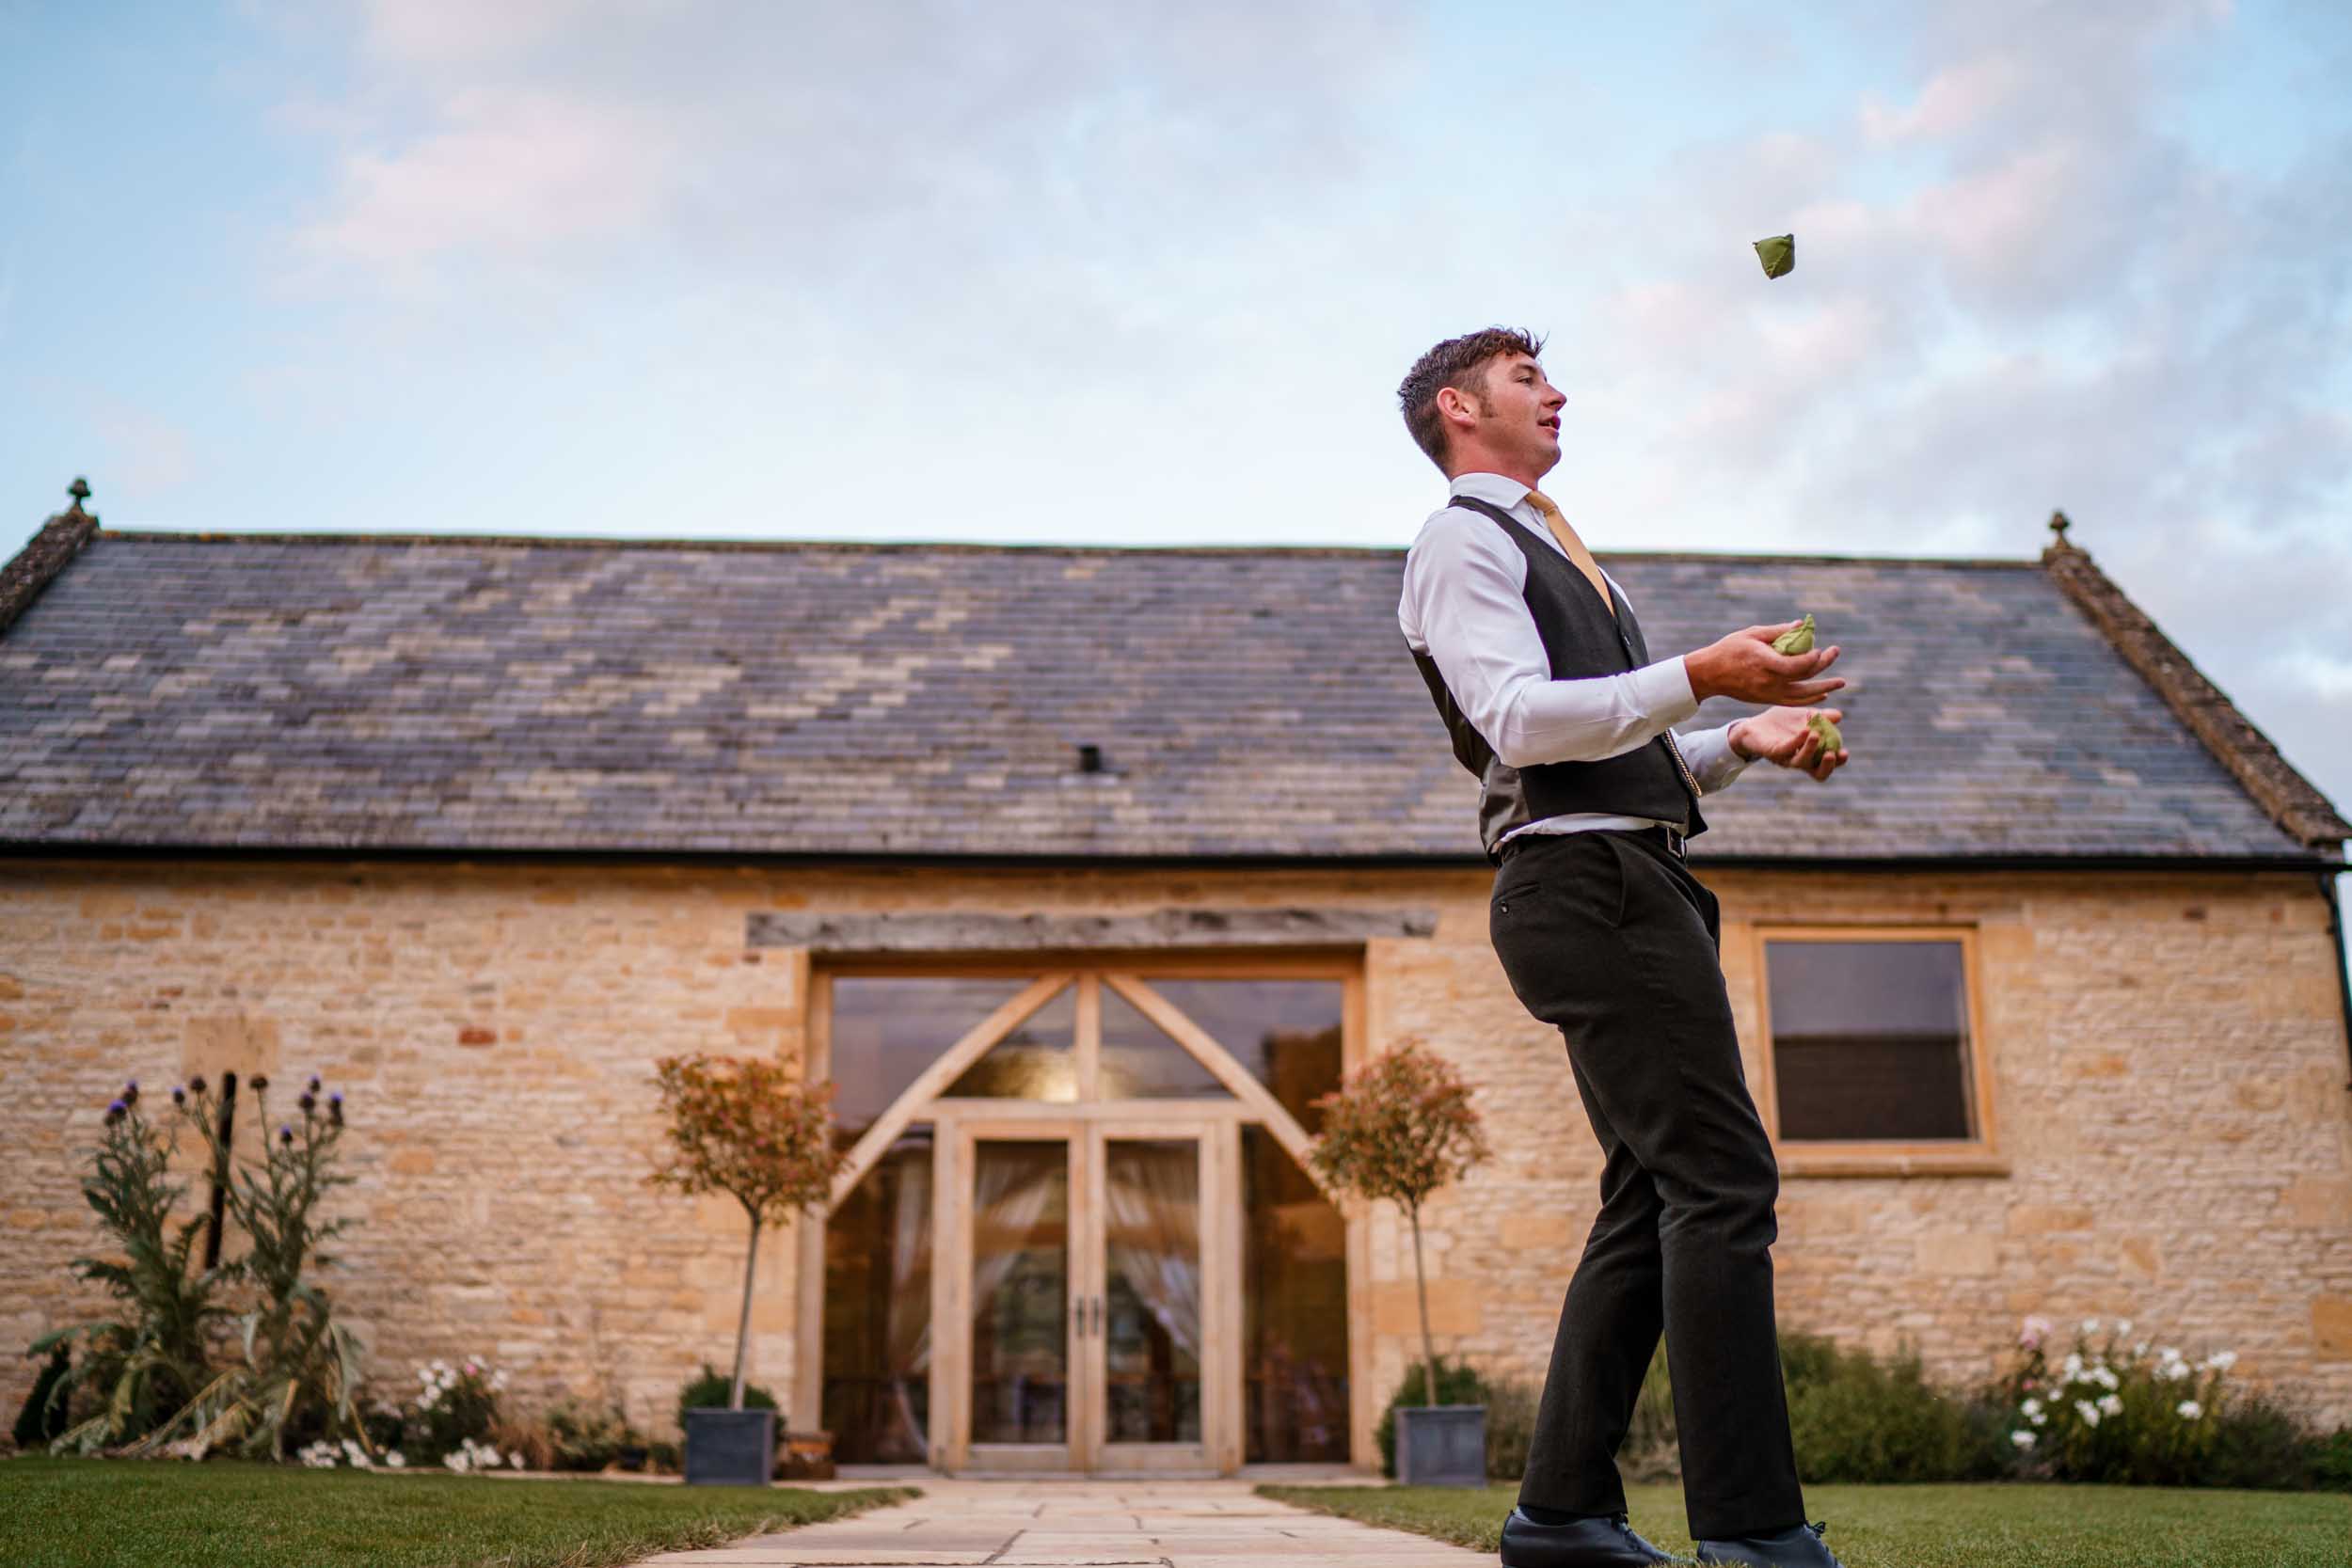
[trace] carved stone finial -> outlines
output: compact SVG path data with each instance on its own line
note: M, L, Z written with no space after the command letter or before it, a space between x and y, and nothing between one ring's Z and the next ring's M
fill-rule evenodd
M69 487L67 492L72 499L72 511L78 513L84 511L83 502L88 499L92 492L85 477L76 476Z
M2065 514L2061 511L2053 511L2048 526L2054 536L2055 545L2064 547L2068 543L2066 535L2071 524Z

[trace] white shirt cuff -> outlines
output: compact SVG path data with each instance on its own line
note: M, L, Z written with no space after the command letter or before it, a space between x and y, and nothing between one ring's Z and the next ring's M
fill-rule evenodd
M1683 658L1679 656L1635 670L1629 674L1637 710L1662 731L1695 715L1698 705Z

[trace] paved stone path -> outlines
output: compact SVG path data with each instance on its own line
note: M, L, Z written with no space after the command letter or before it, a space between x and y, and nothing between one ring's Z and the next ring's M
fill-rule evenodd
M724 1547L669 1553L646 1560L644 1568L732 1565L737 1568L1025 1568L1029 1565L1100 1568L1250 1568L1256 1564L1331 1563L1383 1568L1459 1568L1494 1558L1418 1536L1314 1513L1254 1495L1248 1481L980 1481L924 1478L921 1498L841 1519L739 1541Z

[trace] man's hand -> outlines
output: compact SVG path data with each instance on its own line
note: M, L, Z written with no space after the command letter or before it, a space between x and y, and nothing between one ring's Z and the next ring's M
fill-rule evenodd
M1775 706L1763 713L1734 722L1726 738L1736 753L1751 759L1769 760L1776 765L1807 773L1817 781L1824 781L1850 759L1847 748L1825 753L1820 750L1820 738L1807 724L1816 712L1839 724L1843 720L1842 709Z
M1772 640L1801 626L1801 620L1774 626L1749 626L1685 657L1686 671L1695 697L1702 702L1712 696L1726 696L1749 703L1799 706L1812 705L1847 684L1841 677L1816 678L1837 658L1840 649L1833 645L1802 655L1782 655L1772 650Z

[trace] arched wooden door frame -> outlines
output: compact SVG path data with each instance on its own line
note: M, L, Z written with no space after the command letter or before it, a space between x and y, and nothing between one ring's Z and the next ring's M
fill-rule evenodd
M818 1076L831 1071L831 981L841 975L886 977L1036 977L937 1056L853 1146L826 1213L798 1227L793 1426L812 1429L822 1408L825 1220L912 1123L969 1117L1127 1120L1168 1114L1187 1102L1093 1099L1100 1081L1101 990L1105 985L1190 1054L1233 1096L1232 1101L1190 1102L1237 1130L1248 1121L1263 1125L1321 1190L1308 1156L1311 1139L1289 1110L1216 1040L1152 988L1152 978L1331 980L1342 985L1342 1072L1354 1071L1366 1054L1364 978L1359 954L1217 956L1187 953L970 961L869 960L811 963L806 1069ZM1063 991L1075 986L1077 1102L947 1099L945 1113L933 1108L964 1070ZM1364 1389L1369 1369L1369 1217L1365 1205L1325 1189L1345 1222L1351 1448L1362 1447ZM961 1394L947 1385L957 1370L934 1350L930 1466L951 1474L964 1464L960 1423L941 1418ZM1244 1450L1239 1387L1218 1390L1203 1406L1220 1413L1210 1457L1217 1474L1239 1470ZM935 1164L934 1257L953 1215L941 1207L950 1178ZM1239 1383L1239 1352L1230 1350L1218 1380ZM1240 1316L1237 1300L1222 1337L1229 1347L1238 1342ZM1235 1232L1240 1219L1236 1186L1232 1203Z

